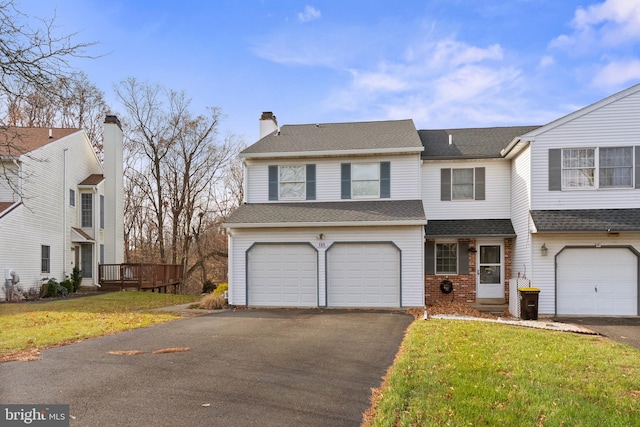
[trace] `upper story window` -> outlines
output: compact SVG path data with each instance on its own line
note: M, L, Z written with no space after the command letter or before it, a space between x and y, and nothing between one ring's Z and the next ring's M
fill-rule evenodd
M93 226L93 199L91 193L81 193L81 227L88 228Z
M99 210L100 218L100 228L104 230L105 218L104 206L105 200L104 195L100 195L100 207L99 205L100 211Z
M279 166L279 179L278 183L279 187L279 200L305 200L305 185L306 181L305 166Z
M585 148L553 149L549 150L549 190L554 191L576 189L634 188L634 147L628 147L605 147Z
M475 168L441 168L441 201L462 200L485 200L485 167L477 167Z
M76 199L75 190L73 189L69 189L69 205L73 207L75 207L76 203Z
M309 164L305 165L271 165L268 167L269 191L269 200L282 200L286 201L307 200L315 200L315 164Z
M341 164L341 199L362 198L390 198L390 162L363 163L345 163Z
M355 163L351 165L351 173L352 177L351 184L351 193L354 198L363 197L371 197L378 198L380 195L380 163Z

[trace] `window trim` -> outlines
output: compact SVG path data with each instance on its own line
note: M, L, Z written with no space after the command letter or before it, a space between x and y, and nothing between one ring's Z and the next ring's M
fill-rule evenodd
M100 229L104 229L105 227L105 198L104 194L99 196L100 201L100 205L99 207L100 211L99 214L100 218L99 219L100 225Z
M637 169L640 165L636 164L635 146L631 145L626 145L622 146L603 146L581 147L564 147L560 149L560 191L567 191L622 190L637 188L638 183L636 181ZM605 168L600 166L600 160L601 150L614 149L619 148L630 149L631 171L631 181L629 185L621 186L600 186L601 170ZM565 153L571 150L593 150L593 167L585 168L569 168L565 167ZM569 186L565 185L564 171L575 169L593 169L593 184L589 186ZM615 168L606 168L608 169L617 169ZM628 166L623 167L628 169Z
M374 198L378 199L381 198L381 162L357 162L355 163L351 163L351 197L354 199L369 199ZM355 173L354 168L358 166L377 166L377 179L355 179L354 177ZM377 182L377 189L376 194L354 195L354 182L358 183L361 182Z
M476 190L476 186L475 167L467 167L465 168L451 168L451 201L463 201L476 200L475 196ZM471 193L470 197L462 198L456 198L454 190L455 185L469 185L469 183L459 184L454 183L454 171L462 171L471 170Z
M434 275L458 275L460 270L459 259L460 246L459 242L455 241L434 241ZM447 272L439 271L438 258L439 260L438 249L438 245L455 245L455 256L454 254L455 262L455 271L451 272Z
M291 165L278 165L278 200L293 201L306 200L306 188L307 176L306 165L302 164L293 164ZM280 172L282 168L301 168L303 173L303 181L282 181ZM303 187L303 191L301 197L282 197L281 186L283 184L290 184L301 183Z
M41 245L41 273L51 273L51 247L48 245Z
M82 229L83 228L89 228L93 227L93 221L94 223L93 214L93 193L88 193L84 192L86 193L81 193L80 219ZM89 210L85 204L85 196L89 196L89 200L90 202L88 206ZM88 226L84 219L88 219L89 221ZM87 216L84 215L87 214Z

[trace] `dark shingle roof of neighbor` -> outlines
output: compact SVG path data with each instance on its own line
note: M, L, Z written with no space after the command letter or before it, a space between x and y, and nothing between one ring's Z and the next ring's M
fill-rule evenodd
M605 232L640 231L640 209L585 209L583 210L535 210L531 211L531 216L538 232Z
M284 125L280 128L280 132L274 132L261 139L241 152L245 156L274 153L279 154L313 152L328 152L358 150L393 149L404 149L409 148L415 151L422 146L412 119L404 120L365 122Z
M421 155L423 159L460 159L483 158L501 158L500 152L515 138L538 128L540 126L515 126L511 127L476 128L456 129L426 130L418 130L420 139L425 149ZM451 146L449 142L449 135L451 135Z
M465 237L484 236L507 237L516 236L513 226L510 219L470 219L468 220L428 220L425 230L427 238L432 237Z
M264 224L326 223L369 222L426 222L423 205L420 200L387 200L385 201L358 201L324 202L276 203L262 203L241 205L231 214L225 223L239 225Z

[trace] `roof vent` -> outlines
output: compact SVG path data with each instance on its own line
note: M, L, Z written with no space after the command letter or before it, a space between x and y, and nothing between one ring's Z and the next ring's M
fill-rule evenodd
M451 145L452 145L452 134L449 134L449 139L448 144Z

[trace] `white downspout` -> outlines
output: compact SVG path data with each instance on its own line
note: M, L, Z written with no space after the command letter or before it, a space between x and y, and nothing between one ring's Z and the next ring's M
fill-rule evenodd
M62 232L63 240L62 252L63 256L63 280L66 280L67 276L67 211L66 207L67 199L67 153L68 149L65 148L63 151L63 195L62 200L63 228L63 234Z

